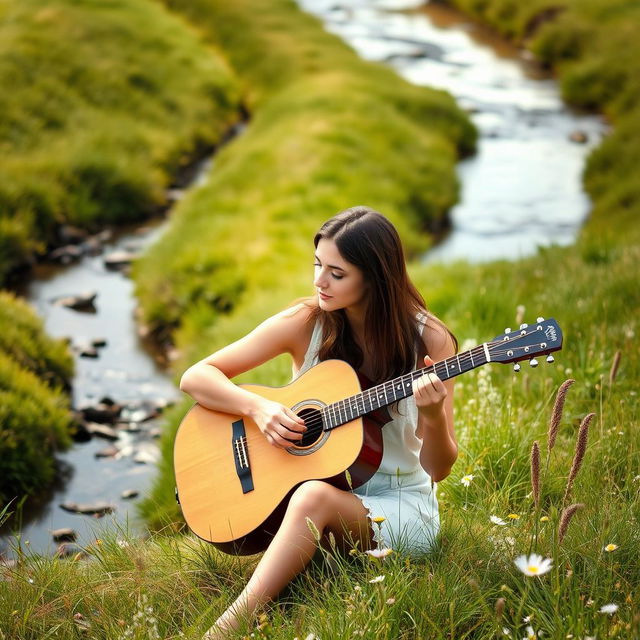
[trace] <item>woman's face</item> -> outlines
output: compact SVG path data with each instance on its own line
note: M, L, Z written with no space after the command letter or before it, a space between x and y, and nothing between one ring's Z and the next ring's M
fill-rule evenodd
M332 311L340 309L356 309L364 303L366 288L363 273L359 268L348 262L342 257L334 241L330 239L322 239L319 242L315 253L314 284L318 293L319 304L320 308L326 311Z

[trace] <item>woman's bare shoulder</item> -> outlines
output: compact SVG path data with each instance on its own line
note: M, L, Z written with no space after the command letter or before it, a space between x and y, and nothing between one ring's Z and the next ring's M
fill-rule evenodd
M423 339L427 352L433 359L437 360L451 356L456 352L457 345L450 331L444 323L435 314L425 311L421 320L424 327L422 334Z
M308 346L315 323L315 315L313 306L305 300L294 304L286 308L265 321L277 327L278 332L282 334L283 340L289 344L289 352L295 353L301 350L304 352Z

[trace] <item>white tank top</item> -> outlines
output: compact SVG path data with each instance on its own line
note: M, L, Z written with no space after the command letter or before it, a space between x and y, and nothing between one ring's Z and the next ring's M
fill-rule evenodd
M418 424L418 411L414 396L412 395L387 408L392 419L382 427L383 441L383 457L378 472L392 475L413 473L422 469L419 460L419 455L422 444L422 438L417 434ZM309 345L302 366L298 372L293 374L294 380L319 362L318 353L322 339L322 328L319 318L315 324ZM417 320L421 336L426 322L425 314L420 314Z

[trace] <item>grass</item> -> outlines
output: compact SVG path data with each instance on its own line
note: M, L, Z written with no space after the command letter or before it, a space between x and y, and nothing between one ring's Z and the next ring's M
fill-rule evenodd
M140 220L156 212L166 202L164 191L181 168L218 142L238 116L238 93L234 78L224 60L200 38L195 29L150 0L98 3L81 0L54 0L45 4L32 0L0 4L0 82L6 89L0 96L0 148L3 158L0 176L0 285L17 268L30 263L34 257L59 243L58 228L66 223L92 230L111 224Z
M461 376L456 387L456 426L461 453L451 475L438 485L442 530L433 554L415 560L396 553L381 562L358 553L329 560L325 552L269 610L266 618L249 624L237 634L258 638L391 638L475 639L530 636L527 626L549 638L631 638L639 636L637 538L640 498L637 383L640 366L638 348L640 294L636 283L640 254L630 174L613 172L635 157L634 125L617 114L615 132L590 160L603 166L586 177L597 207L579 242L570 248L551 247L526 260L478 265L411 265L411 273L431 308L451 326L463 346L495 337L508 325L552 314L563 328L565 342L554 363L515 374L507 366L493 365ZM163 250L137 267L139 280L159 297L144 297L148 322L172 328L183 355L176 369L241 335L288 301L308 292L311 270L311 235L320 216L362 200L399 219L402 236L414 253L427 243L413 232L425 220L414 206L397 204L411 182L411 168L395 170L387 182L364 160L363 174L379 178L369 184L325 161L349 156L361 123L352 121L305 76L327 78L329 61L320 50L292 49L296 32L313 44L311 21L290 29L290 4L273 3L273 14L256 1L244 0L230 7L212 6L221 35L256 112L248 130L218 157L220 180L191 192L173 221ZM87 558L41 558L29 553L25 540L16 541L22 551L16 568L1 570L0 629L6 638L199 638L243 586L256 558L227 557L183 533L173 494L170 457L172 434L186 406L173 409L163 442L165 457L154 495L147 501L147 516L158 531L142 541L120 530L86 548ZM583 460L568 499L564 499L580 423L593 411ZM282 385L289 377L288 360L283 357L239 379ZM556 391L567 378L576 380L568 392L555 445L549 453L548 432ZM241 62L253 58L244 37L258 38L247 15L257 15L275 60L265 54L253 68ZM553 562L550 573L526 577L514 564L515 557L535 551ZM484 15L506 19L542 4L476 1L474 7L494 7ZM540 503L534 504L530 452L535 441L541 450ZM209 6L195 1L187 6L209 39L216 32L201 16ZM560 541L560 516L568 504L584 504L575 513ZM420 131L409 116L398 131ZM610 29L607 16L588 28ZM512 21L516 38L528 21ZM402 101L402 93L385 85L383 91ZM375 140L363 149L378 149L377 161L385 161ZM600 610L607 603L619 606L611 615ZM375 94L355 103L373 107ZM349 83L338 83L344 104ZM395 142L410 139L389 128ZM615 149L625 133L629 149ZM154 267L163 274L164 283L151 276ZM398 115L388 105L377 114ZM597 4L571 4L571 11ZM283 84L274 83L281 65Z
M571 501L585 503L570 522L562 542L557 538L562 497L575 443L575 420L582 416L581 376L570 390L547 472L542 464L540 508L536 508L531 495L529 448L536 437L546 458L546 432L556 387L544 383L545 396L523 391L526 383L520 379L502 385L488 368L466 375L457 403L461 457L452 475L438 487L443 527L435 550L418 560L395 553L380 561L359 553L343 556L329 550L319 554L311 569L297 579L261 620L247 625L236 637L279 638L306 637L310 632L321 638L495 638L508 629L512 637L524 637L529 625L549 638L582 637L631 637L638 631L636 586L640 576L635 553L640 481L626 472L638 464L638 442L629 431L621 436L614 426L627 410L616 410L626 382L626 371L599 392L603 410L591 425L585 458L576 480ZM189 536L158 533L146 540L135 539L122 529L83 548L85 556L66 559L33 557L22 539L18 566L3 570L1 617L6 638L76 638L85 627L90 638L198 638L240 589L257 559L228 557ZM514 564L515 557L534 551L553 561L551 572L537 577L525 576ZM601 607L612 602L620 607L613 616L599 611ZM611 457L627 468L621 479L618 468L605 463ZM465 472L474 476L467 488L458 481ZM500 616L495 610L499 599L505 599ZM491 523L490 515L499 517L505 525ZM618 546L613 552L604 550L610 543Z
M9 293L0 291L0 357L0 504L4 504L18 495L30 494L46 486L55 478L56 470L54 452L70 444L71 417L67 392L73 369L72 360L64 341L50 339L44 332L41 320L27 304Z

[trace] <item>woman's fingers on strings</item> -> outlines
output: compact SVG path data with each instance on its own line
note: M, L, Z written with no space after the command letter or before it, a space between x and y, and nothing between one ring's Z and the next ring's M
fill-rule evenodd
M287 422L286 426L292 430L300 432L306 431L304 420L294 412L287 408L285 408L286 415L290 418L292 422L291 427Z

